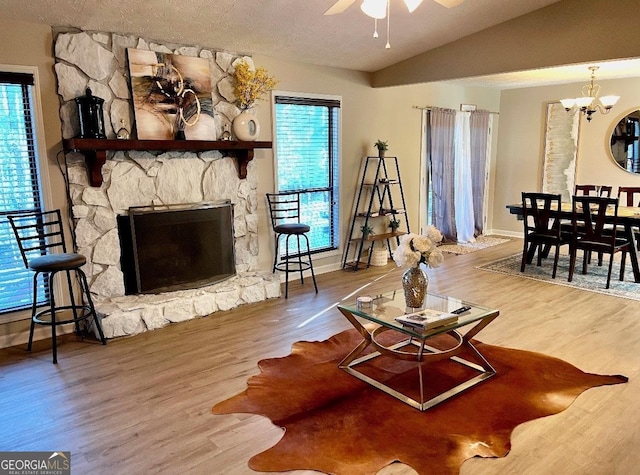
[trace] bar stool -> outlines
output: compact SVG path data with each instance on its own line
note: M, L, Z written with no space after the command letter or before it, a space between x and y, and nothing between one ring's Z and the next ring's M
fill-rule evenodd
M310 251L309 240L307 234L310 230L310 226L300 222L300 192L284 192L280 193L266 193L269 206L273 231L276 233L273 272L277 270L285 272L285 298L288 298L288 284L290 272L299 272L301 283L304 284L303 271L310 270L316 294L318 291ZM285 252L284 256L279 255L280 236L286 236L285 243ZM296 236L297 244L297 252L293 253L289 246L289 241L292 236ZM301 236L306 241L306 252L301 251L300 240ZM306 255L306 261L301 258ZM281 257L280 262L277 261Z
M60 210L42 212L38 211L7 215L17 241L25 267L34 272L32 312L29 339L27 350L31 352L35 324L51 326L52 340L53 363L57 364L57 345L56 326L74 323L76 334L80 333L79 322L92 318L100 339L103 345L107 343L94 307L86 277L81 268L86 262L86 257L77 253L67 253ZM54 296L54 277L59 272L65 272L70 296L70 305L57 307ZM38 300L38 290L37 279L40 274L47 276L49 303L43 310L37 312ZM82 297L86 298L86 304L76 302L71 277L72 270L79 278ZM58 313L72 311L68 318L60 320Z

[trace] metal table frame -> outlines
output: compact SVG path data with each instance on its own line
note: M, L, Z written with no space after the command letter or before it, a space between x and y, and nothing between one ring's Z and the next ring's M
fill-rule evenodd
M423 332L403 326L394 320L393 315L382 318L378 315L371 314L359 309L354 305L339 305L338 309L357 330L363 338L362 342L358 345L339 363L339 367L348 373L419 410L424 411L466 390L495 375L496 371L486 359L472 343L471 339L498 317L499 312L465 302L463 303L472 307L470 316L460 316L457 322ZM382 356L417 362L420 400L416 400L365 374L357 369L358 365ZM479 374L430 399L425 400L424 389L424 373L427 368L422 368L426 364L445 359L449 359L473 369ZM428 340L442 334L448 334L455 338L456 344L444 350L426 344ZM378 336L387 331L397 331L405 334L409 337L388 347L378 341ZM466 350L470 350L478 358L478 363L467 360L457 355ZM376 350L364 356L360 356L370 345ZM360 319L378 324L377 326L365 325L361 323ZM416 346L415 351L404 351L403 348ZM476 323L463 333L459 329ZM448 298L431 294L431 296L443 299Z

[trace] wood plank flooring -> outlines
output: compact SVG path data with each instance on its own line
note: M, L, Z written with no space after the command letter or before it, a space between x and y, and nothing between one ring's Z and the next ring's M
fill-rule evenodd
M356 271L338 271L318 276L319 294L313 293L312 282L292 284L288 301L282 298L245 306L127 338L116 339L103 346L94 341L78 341L73 334L60 339L58 365L52 365L49 342L39 342L31 354L23 346L0 350L0 451L71 451L73 474L252 474L246 463L251 456L273 445L283 433L263 417L239 414L218 417L210 412L212 405L243 390L259 359L288 355L292 343L299 340L322 340L350 326L334 306L350 294L370 294L398 287L402 270L393 264ZM583 394L563 413L523 424L513 432L511 453L504 459L473 459L463 463L461 474L636 474L640 465L640 381L640 305L633 301L477 270L475 266L521 251L521 240L460 256L446 254L443 267L429 270L429 291L452 295L501 310L501 316L478 336L487 343L537 351L561 358L588 372L626 375L631 379L628 384L591 389ZM416 473L400 463L381 470L380 475Z

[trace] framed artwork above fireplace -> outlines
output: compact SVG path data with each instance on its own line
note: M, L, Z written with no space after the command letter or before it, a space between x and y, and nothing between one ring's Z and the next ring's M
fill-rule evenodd
M211 78L208 59L129 48L127 52L129 68L131 90L134 104L135 126L138 140L216 140L216 131L213 108Z

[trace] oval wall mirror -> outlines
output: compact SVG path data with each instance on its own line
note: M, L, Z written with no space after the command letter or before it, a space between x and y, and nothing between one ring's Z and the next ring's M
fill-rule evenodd
M617 165L628 172L640 174L640 109L636 109L631 111L620 117L614 122L610 134L610 150L612 158Z

